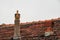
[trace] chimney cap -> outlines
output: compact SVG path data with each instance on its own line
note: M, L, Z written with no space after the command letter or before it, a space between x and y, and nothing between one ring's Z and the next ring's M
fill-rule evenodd
M16 13L18 14L19 11L17 9Z

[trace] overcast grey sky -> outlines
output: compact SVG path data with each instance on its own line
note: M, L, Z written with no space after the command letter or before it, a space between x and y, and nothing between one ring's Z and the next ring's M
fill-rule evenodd
M16 12L16 10L19 10L19 12L21 15L21 22L27 22L36 21L48 19L60 17L60 0L0 0L0 24L4 23L9 24L13 24L14 22L14 15Z

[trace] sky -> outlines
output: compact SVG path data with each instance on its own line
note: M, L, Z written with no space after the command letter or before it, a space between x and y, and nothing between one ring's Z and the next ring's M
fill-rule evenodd
M60 17L60 0L0 0L0 24L4 24L2 23L9 24L14 24L14 19L15 21L14 15L16 12L16 10L19 10L20 15L21 13L21 17L20 21L21 23L25 22L29 22L36 21L49 19L56 18Z

